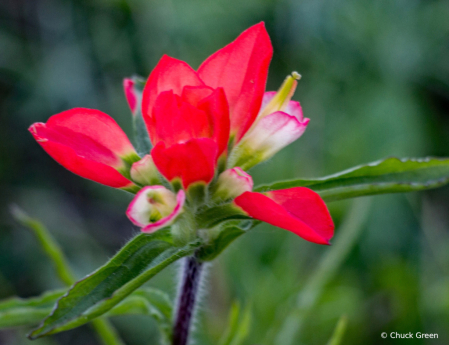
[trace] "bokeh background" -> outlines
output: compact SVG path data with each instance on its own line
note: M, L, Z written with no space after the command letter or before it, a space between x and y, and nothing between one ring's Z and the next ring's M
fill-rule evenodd
M102 264L137 231L123 215L131 196L71 174L56 163L35 143L27 129L32 122L45 122L51 115L73 107L87 107L99 109L111 115L131 135L130 113L122 92L122 79L133 74L147 76L164 53L186 61L195 68L209 55L232 40L247 27L264 20L275 48L266 89L275 90L287 74L295 69L303 75L294 98L301 101L305 114L311 121L305 135L270 161L252 169L256 184L286 178L324 176L353 166L387 157L449 156L449 2L444 0L280 0L210 0L1 0L0 9L0 299L15 295L27 297L61 286L32 234L13 221L8 209L13 202L46 224L61 244L78 276L82 277ZM434 191L401 195L376 196L364 201L368 213L359 226L361 234L334 275L327 280L310 309L294 344L326 344L341 314L347 315L348 323L344 344L396 344L398 340L380 338L382 331L438 333L440 339L408 340L408 344L449 344L449 191L447 187ZM225 328L231 304L236 300L252 309L251 329L245 344L276 345L285 344L279 333L301 290L317 270L330 248L308 243L292 234L270 226L260 226L235 242L209 269L206 291L196 328L197 344L215 344ZM157 335L153 320L145 317L123 316L112 320L128 345L156 344ZM89 345L98 343L88 326L35 342L39 344ZM175 295L176 266L161 274L149 284ZM0 331L0 345L32 344L25 337L26 329ZM347 201L330 204L337 227L341 226L354 203ZM336 242L341 228L336 228Z

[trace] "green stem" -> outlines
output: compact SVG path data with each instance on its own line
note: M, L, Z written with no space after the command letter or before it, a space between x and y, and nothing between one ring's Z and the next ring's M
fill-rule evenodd
M30 217L16 205L11 208L11 213L16 220L24 226L33 231L46 254L53 263L57 274L59 278L65 285L69 287L75 283L76 279L61 248L46 227L39 221ZM98 318L92 321L93 326L104 345L124 345L117 332L108 320L104 318Z

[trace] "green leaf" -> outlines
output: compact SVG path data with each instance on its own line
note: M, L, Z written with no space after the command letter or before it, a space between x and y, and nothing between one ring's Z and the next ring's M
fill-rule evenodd
M171 338L172 324L171 324L173 309L172 302L167 294L159 290L152 288L142 288L133 292L133 293L107 313L106 316L112 316L129 314L144 315L150 316L157 321L163 339L163 343L168 343Z
M18 222L32 231L37 238L42 248L48 257L53 263L58 276L63 283L68 286L72 285L75 280L74 276L69 266L62 250L47 228L39 221L30 217L21 209L18 206L14 205L10 209L13 216Z
M229 316L228 320L228 324L227 328L219 342L219 345L241 345L247 337L249 333L250 329L251 321L251 310L249 306L248 306L242 311L239 303L233 303Z
M347 325L347 317L343 315L339 320L336 326L333 334L327 345L338 345L342 344L343 337L346 331Z
M127 244L105 265L90 275L74 284L67 294L58 300L56 307L52 314L47 317L40 326L28 336L32 339L74 328L86 323L110 310L122 300L164 268L173 262L185 256L192 254L199 245L199 241L182 247L177 247L173 244L169 229L164 229L151 234L140 234L134 238Z
M24 299L15 297L0 302L0 328L7 328L17 326L35 325L36 324L50 313L56 300L62 296L67 291L63 289L45 293L41 296L33 298Z
M134 90L137 95L137 102L138 106L135 114L133 114L133 123L136 148L139 155L143 156L149 153L152 147L148 132L144 121L141 109L141 104L142 94L145 84L145 79L136 75L131 78L134 82Z
M232 226L221 230L217 237L212 240L209 244L204 245L198 250L196 254L199 259L203 261L210 261L214 259L232 242L241 235L245 233L245 231L236 226Z
M67 292L66 288L45 293L39 297L27 298L21 298L15 297L0 302L0 328L7 328L19 326L31 326L37 324L53 310L55 302ZM106 317L122 315L145 315L153 317L165 329L169 326L172 313L172 304L168 295L162 291L152 288L139 288L105 314Z
M408 159L388 158L384 160L360 166L329 176L317 179L301 179L274 183L274 184L261 186L255 189L259 192L264 192L281 189L304 186L309 188L315 191L321 195L326 202L368 195L416 191L439 187L449 182L449 159L428 158L420 159Z

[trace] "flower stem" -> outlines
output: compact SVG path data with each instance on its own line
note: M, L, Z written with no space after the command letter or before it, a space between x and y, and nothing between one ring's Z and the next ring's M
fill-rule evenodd
M185 260L181 285L178 297L178 301L177 308L173 330L173 338L172 345L187 345L188 343L190 331L196 304L203 266L203 264L194 256L192 256L185 259Z

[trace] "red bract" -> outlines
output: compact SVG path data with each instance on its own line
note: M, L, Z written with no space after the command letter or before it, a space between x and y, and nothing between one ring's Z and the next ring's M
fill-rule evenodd
M171 181L176 178L181 179L185 188L195 182L209 183L213 177L217 160L220 156L225 155L230 135L232 140L237 142L251 126L258 114L264 93L269 64L272 54L272 48L270 40L262 22L243 32L235 41L210 56L200 67L197 72L184 62L165 56L160 61L150 75L143 91L142 112L152 143L156 146L152 153L155 163L162 174ZM170 164L168 156L177 156L180 162L197 162L199 151L204 151L199 163L202 167L193 169L187 164ZM189 141L196 138L209 138L213 141L195 141L195 144ZM203 142L205 148L199 150ZM212 146L217 147L213 151Z
M126 168L126 160L137 155L132 145L125 134L113 119L101 111L83 108L75 108L53 116L45 123L35 123L29 129L35 139L48 154L67 169L81 176L112 187L128 189L133 187L134 183L122 175Z
M280 190L264 193L246 192L236 198L234 203L250 216L254 218L282 228L290 231L309 241L321 244L328 244L333 235L334 229L334 225L331 217L324 202L316 192L304 187L297 187L288 189Z

